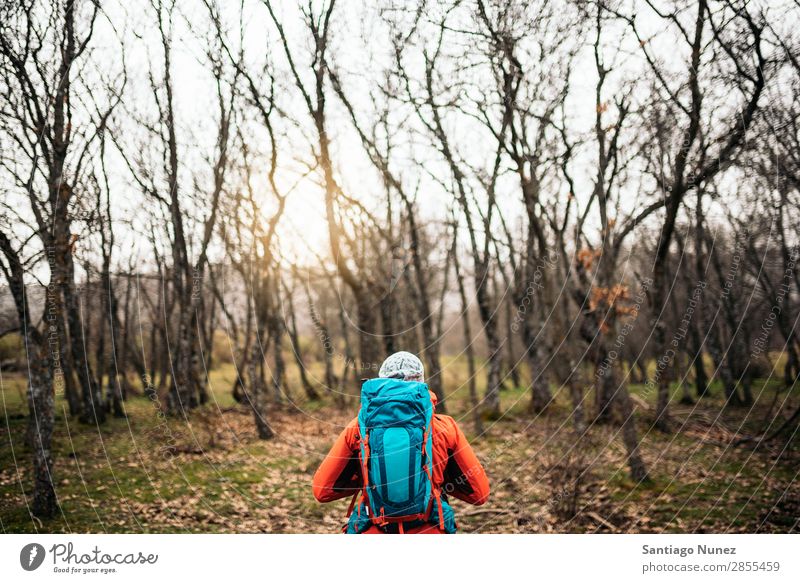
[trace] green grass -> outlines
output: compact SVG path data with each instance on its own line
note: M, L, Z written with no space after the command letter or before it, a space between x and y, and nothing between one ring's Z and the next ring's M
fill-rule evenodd
M125 404L127 419L111 418L98 429L65 417L66 405L62 395L56 399L58 418L53 443L54 471L62 515L40 524L31 518L25 504L31 493L30 452L24 443L27 414L24 377L17 374L0 377L0 432L0 528L6 532L336 532L347 502L321 506L310 496L310 479L324 452L358 406L352 398L346 411L338 411L327 398L319 402L304 403L294 367L289 370L296 406L273 406L269 417L279 435L275 440L261 441L255 438L251 413L244 407L236 405L229 392L235 373L228 363L211 372L212 403L184 419L161 417L149 398L132 396ZM719 427L756 431L777 393L779 403L786 397L786 411L793 410L800 399L797 388L788 395L776 380L754 383L753 393L761 396L753 410L724 408L719 385L712 385L709 397L700 400L695 409L676 404L682 392L676 384L671 389L677 418L686 423L682 431L671 435L648 430L649 409L638 412L641 449L653 480L635 485L627 476L624 452L614 426L596 426L578 442L569 422L570 404L566 391L559 391L549 412L535 419L527 412L529 393L525 387L507 387L501 391L502 417L479 438L472 431L465 362L445 360L444 377L449 413L458 419L486 465L494 488L489 507L500 511L495 515L462 515L462 530L488 532L592 531L598 527L588 514L590 509L624 530L626 523L644 531L754 530L783 491L797 492L797 439L780 452L771 443L756 450L720 446ZM577 455L587 464L585 490L580 493L583 512L571 521L547 519L554 488L564 487L550 475L552 466ZM784 514L790 510L777 512L771 528L785 531L793 527ZM647 404L655 399L642 385L631 385L631 392ZM168 437L179 449L165 456L160 452ZM593 395L586 394L587 415L592 409ZM477 386L482 394L486 376L483 370ZM720 427L708 425L707 420L718 418ZM457 514L467 510L457 503ZM322 374L316 364L312 375Z

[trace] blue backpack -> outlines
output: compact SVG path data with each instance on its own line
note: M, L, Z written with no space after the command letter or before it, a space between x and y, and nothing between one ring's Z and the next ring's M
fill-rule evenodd
M403 523L428 522L434 503L438 505L440 527L444 530L441 493L433 484L431 476L433 404L426 384L390 378L377 378L366 381L362 386L360 410L358 416L360 436L360 458L363 480L362 503L359 507L357 522L367 525L371 523L382 527L397 522L399 531L403 533ZM361 516L364 511L369 518Z

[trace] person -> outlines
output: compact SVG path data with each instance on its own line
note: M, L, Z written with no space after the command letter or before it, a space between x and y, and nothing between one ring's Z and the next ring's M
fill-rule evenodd
M315 474L313 480L313 494L319 502L326 503L352 495L347 525L343 530L349 533L380 534L385 533L432 534L454 533L456 529L454 513L448 502L448 495L474 505L482 505L487 501L490 491L488 479L485 472L462 431L452 417L435 413L437 397L423 385L430 397L433 409L431 421L432 461L429 476L435 500L430 503L428 515L424 521L421 516L414 520L380 524L370 507L363 478L364 473L371 474L362 463L361 431L358 417L350 422L341 433ZM409 352L398 352L386 359L379 370L379 379L396 379L424 384L424 368L419 358ZM364 407L364 393L366 389L362 387L362 412ZM360 495L360 502L356 507L356 500Z

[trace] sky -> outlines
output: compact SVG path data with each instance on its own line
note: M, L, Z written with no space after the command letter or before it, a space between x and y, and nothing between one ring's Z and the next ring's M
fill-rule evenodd
M161 49L153 11L137 3L105 2L91 45L92 56L81 74L96 87L95 65L105 79L118 84L123 64L128 74L121 108L117 109L113 129L130 155L146 138L131 118L149 119L154 111L148 76L151 63L159 70ZM213 157L216 107L215 96L204 53L209 44L206 8L201 0L179 1L174 20L173 73L178 119L178 138L184 152L181 189L192 190L196 179L201 193L210 191L211 175L205 157ZM280 122L286 133L279 141L280 170L279 181L284 187L294 186L281 227L282 251L298 261L313 261L314 253L327 254L328 237L322 188L313 179L297 180L310 158L307 119L300 130L287 121ZM371 111L369 91L375 88L390 60L388 32L377 10L356 2L339 2L331 51L336 66L342 72L349 96L365 124ZM330 122L336 173L346 192L377 211L383 200L383 189L338 101L329 97ZM151 253L143 236L159 206L144 199L121 157L111 150L109 160L115 221L119 221L118 238L121 262L129 252L142 258L145 265ZM286 60L276 43L276 32L261 1L247 0L242 3L244 27L243 47L250 70L256 72L268 57L275 67L281 106L291 118L307 118L287 70ZM428 175L428 171L446 175L436 155L418 138L406 138L403 144L405 163L399 170L409 184L420 182L418 205L423 216L442 220L454 202ZM570 74L571 91L566 107L576 140L591 132L595 111L594 88L597 78L590 46L582 46ZM608 82L607 99L613 99L620 82L635 76L642 59L635 40L611 29L604 49L608 59L616 52L619 66ZM462 154L477 163L490 158L483 130L462 116L446 120ZM277 11L301 70L311 54L307 34L302 28L297 2L276 2ZM657 34L662 27L660 21L643 10L638 18L654 54L679 65L685 56L673 40ZM518 191L511 178L501 188L500 205L510 225L518 224L521 213ZM590 193L594 153L586 149L575 163L579 201ZM232 46L238 46L239 3L222 2L222 12ZM620 205L628 212L642 206L641 194L635 180L622 194ZM269 210L274 203L262 171L251 180L255 190L264 193L263 204ZM256 124L248 124L257 144L267 145L265 131ZM408 137L420 128L412 116L402 128ZM455 67L462 65L458 58L459 46L448 46ZM646 107L643 93L633 93L635 106ZM222 248L212 248L212 258L223 260ZM102 95L82 95L87 104L92 97L102 101ZM563 184L555 186L563 199ZM589 224L597 227L593 212ZM398 11L409 4L397 2Z

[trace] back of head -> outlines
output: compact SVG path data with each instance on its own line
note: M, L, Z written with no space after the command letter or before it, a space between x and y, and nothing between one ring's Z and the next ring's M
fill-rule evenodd
M424 382L424 368L420 359L412 353L401 351L393 354L384 361L380 368L378 376L382 378L396 378L411 381Z

